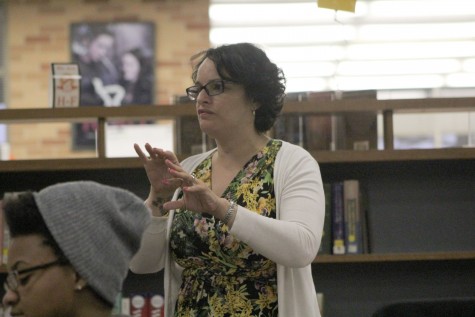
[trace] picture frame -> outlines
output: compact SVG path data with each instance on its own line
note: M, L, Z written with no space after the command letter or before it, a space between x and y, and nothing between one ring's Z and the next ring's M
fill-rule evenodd
M72 23L70 27L70 40L71 62L77 64L81 75L79 107L96 106L117 107L121 106L154 105L155 73L155 25L151 22L121 21L119 22L84 22ZM97 122L72 123L72 146L73 150L94 150L96 145L96 136ZM123 121L118 124L131 124Z

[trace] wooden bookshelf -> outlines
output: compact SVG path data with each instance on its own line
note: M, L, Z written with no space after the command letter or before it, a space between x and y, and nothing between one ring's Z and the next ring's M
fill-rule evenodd
M464 296L475 296L473 285L475 278L475 249L472 245L475 240L475 177L475 148L456 148L395 150L392 145L394 140L393 117L397 113L466 112L475 110L475 98L437 98L431 99L380 100L368 99L350 99L330 101L314 101L288 102L283 109L284 113L309 114L332 114L362 112L374 112L383 116L384 149L360 151L343 150L331 151L310 151L319 163L324 183L346 178L355 178L369 184L374 206L373 214L377 219L372 229L376 231L370 239L376 239L375 249L371 248L372 253L356 255L318 255L312 265L313 274L317 291L325 293L326 305L325 310L333 316L345 316L340 307L349 303L348 298L352 298L352 308L360 316L366 315L384 301L395 301L401 299L416 299L423 295L434 298ZM195 108L193 104L177 105L135 106L113 108L91 107L52 109L0 109L0 123L74 122L86 119L98 121L97 157L89 158L17 160L0 161L0 194L8 190L16 190L27 186L34 190L55 182L85 178L127 188L141 196L146 196L149 189L142 163L136 157L124 158L109 158L105 156L105 125L109 120L122 119L178 119L182 116L195 116ZM386 216L391 225L387 228L377 229L386 222ZM417 224L410 233L405 231L406 226ZM180 159L186 158L190 153L178 153ZM453 230L452 226L460 226L460 231ZM457 245L459 240L468 245ZM5 267L0 267L0 273L5 272ZM398 230L391 232L392 226Z
M397 262L420 261L442 261L475 260L475 251L473 252L445 252L423 253L407 253L401 254L397 253L391 254L372 254L350 255L318 255L313 263L324 264L347 263L367 263L371 262L375 263L384 262Z
M450 160L470 160L475 159L475 148L446 148L448 149L398 150L339 151L321 151L311 152L320 164L337 163L355 163L388 162L423 161ZM0 172L19 171L43 171L66 170L109 169L120 168L132 169L130 168L140 168L143 166L137 158L110 158L98 157L96 158L47 159L27 160L20 160L0 161ZM178 157L182 159L190 155L188 154L182 154Z
M311 114L336 114L358 112L373 112L383 115L383 133L385 150L392 150L394 140L393 117L395 113L404 113L411 112L415 113L438 112L448 111L452 112L473 111L475 107L475 98L433 98L428 99L379 100L371 99L349 99L329 101L312 101L288 102L283 109L283 113ZM137 106L111 107L89 107L67 108L1 109L0 114L0 123L37 122L52 122L59 121L74 122L86 119L96 119L98 124L97 139L97 148L98 158L105 158L105 126L108 120L129 118L140 119L170 119L195 115L195 105L190 103L178 105ZM417 157L424 157L424 151L392 152L381 152L359 153L351 150L351 157L357 157L361 160L387 160L392 158L405 157L409 159L417 159ZM458 152L464 157L473 157L472 148L464 151L460 150L454 154L451 150L441 151L432 150L426 153L427 156L438 155L456 156ZM333 159L342 160L337 157L346 158L348 153L341 152L339 153L316 153L315 157L324 162L328 156L329 162Z

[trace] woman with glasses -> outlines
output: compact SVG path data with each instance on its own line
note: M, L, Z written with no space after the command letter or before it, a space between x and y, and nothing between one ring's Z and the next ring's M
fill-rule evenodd
M146 203L152 210L153 220L144 233L141 248L130 264L135 273L149 273L165 269L165 316L272 316L291 317L320 316L311 270L311 264L319 249L324 217L324 196L321 176L317 162L307 151L295 145L271 138L268 133L283 108L285 80L282 70L269 60L263 50L249 43L239 43L209 49L193 57L192 86L186 89L187 96L194 101L201 130L216 141L216 148L208 152L189 157L179 163L174 153L145 144L145 151L138 145L133 146L144 166L152 188Z
M3 300L4 307L9 312L5 316L51 317L108 317L112 315L113 306L128 272L129 261L138 249L141 241L141 234L150 219L150 214L140 198L125 190L88 181L55 184L37 192L25 192L5 194L1 207L10 235L7 266L8 272L4 285L5 293Z

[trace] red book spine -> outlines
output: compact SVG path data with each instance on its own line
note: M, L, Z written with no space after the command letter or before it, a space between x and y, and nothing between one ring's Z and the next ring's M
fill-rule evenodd
M131 317L149 317L150 315L149 310L150 302L148 298L142 294L135 294L131 296L130 305L130 313Z
M150 297L150 317L163 317L164 315L164 300L163 296L156 294L155 294Z

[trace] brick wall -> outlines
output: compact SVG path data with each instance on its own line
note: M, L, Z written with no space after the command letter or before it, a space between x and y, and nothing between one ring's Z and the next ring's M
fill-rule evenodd
M69 62L71 57L69 32L71 23L83 22L147 21L155 23L155 104L169 104L172 97L177 94L183 94L184 88L191 84L189 58L192 54L209 47L209 23L208 12L209 0L20 0L8 1L8 15L7 72L8 76L7 93L7 103L10 108L47 108L49 104L49 76L51 62ZM96 155L90 151L71 151L71 123L42 123L40 124L9 124L9 130L12 158L17 159L72 157L90 157Z

